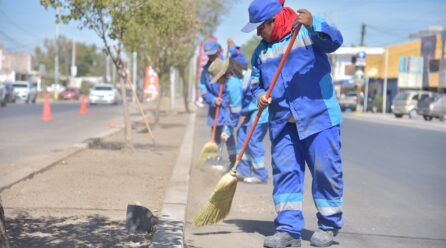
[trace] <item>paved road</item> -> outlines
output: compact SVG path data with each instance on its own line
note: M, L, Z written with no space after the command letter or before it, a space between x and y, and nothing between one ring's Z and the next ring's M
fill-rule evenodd
M49 122L40 121L43 106L42 103L32 104L10 104L5 108L0 108L0 179L8 174L21 169L25 166L43 162L61 153L68 148L98 134L107 130L107 124L111 121L122 125L122 110L121 106L100 106L88 107L88 115L79 115L79 109L80 105L79 102L57 102L51 104L53 120Z
M446 247L446 201L445 197L446 179L446 132L445 123L435 122L427 124L421 120L394 120L391 116L361 115L345 115L345 120L342 126L342 147L345 181L345 226L338 238L339 243L336 247L358 248L363 247ZM186 239L190 247L237 247L262 247L264 235L271 235L274 231L273 221L275 214L271 197L272 189L272 180L266 185L250 185L242 184L238 186L231 213L225 221L213 226L202 228L196 228L189 224L197 210L207 199L219 177L211 169L203 171L193 171L190 195ZM303 233L303 247L309 247L309 238L317 226L315 218L316 211L311 198L311 177L307 173L305 185L304 213L306 221ZM204 127L204 115L197 119L196 154L206 141L210 131Z

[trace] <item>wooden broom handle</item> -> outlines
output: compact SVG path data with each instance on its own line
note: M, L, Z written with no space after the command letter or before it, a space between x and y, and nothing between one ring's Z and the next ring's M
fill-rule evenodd
M294 31L285 53L282 58L278 68L268 90L265 95L267 99L269 98L278 78L287 58L294 44L296 38L301 28L302 24L300 23ZM237 161L241 161L245 151L256 127L264 109L259 109L259 110L253 123L241 149L237 157Z
M212 131L211 142L215 143L215 138L216 130L218 119L220 108L220 107L223 102L219 105L217 105L216 110L214 121L213 129ZM224 84L220 84L219 98L223 98L222 97L224 86Z

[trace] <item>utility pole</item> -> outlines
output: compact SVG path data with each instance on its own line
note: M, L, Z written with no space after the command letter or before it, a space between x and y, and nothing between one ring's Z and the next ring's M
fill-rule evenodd
M105 64L106 70L105 81L106 83L110 83L111 78L110 73L110 57L107 55L105 55Z
M366 24L364 23L362 23L361 28L361 35L360 46L363 47L364 47L364 43L366 32Z
M54 80L55 84L57 85L59 82L59 24L60 23L56 22L56 26L55 43L56 50L55 61ZM57 17L59 14L59 10L57 7L56 12ZM55 88L55 96L57 95L56 90Z
M74 38L72 41L72 53L71 70L71 83L70 81L71 86L74 86L74 78L75 78L77 74L76 59L76 46Z
M389 48L385 48L385 70L383 90L383 104L382 106L383 110L383 114L385 114L387 109L386 110L387 103L386 105L387 97L387 86L388 74L389 52Z

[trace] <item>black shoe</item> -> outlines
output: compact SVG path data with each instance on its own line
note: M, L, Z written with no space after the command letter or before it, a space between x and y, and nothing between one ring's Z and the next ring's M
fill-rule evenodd
M325 231L320 229L313 233L313 234L310 240L312 246L321 247L327 247L332 245L334 241L334 237L338 234L338 230L329 230Z
M301 247L301 239L296 239L292 237L289 233L283 232L276 232L274 235L265 237L264 243L264 247L271 248L276 248L295 247Z

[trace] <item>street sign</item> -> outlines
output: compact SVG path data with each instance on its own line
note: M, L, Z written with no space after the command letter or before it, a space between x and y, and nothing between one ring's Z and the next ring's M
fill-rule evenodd
M365 66L366 64L366 53L363 51L356 53L356 66Z

